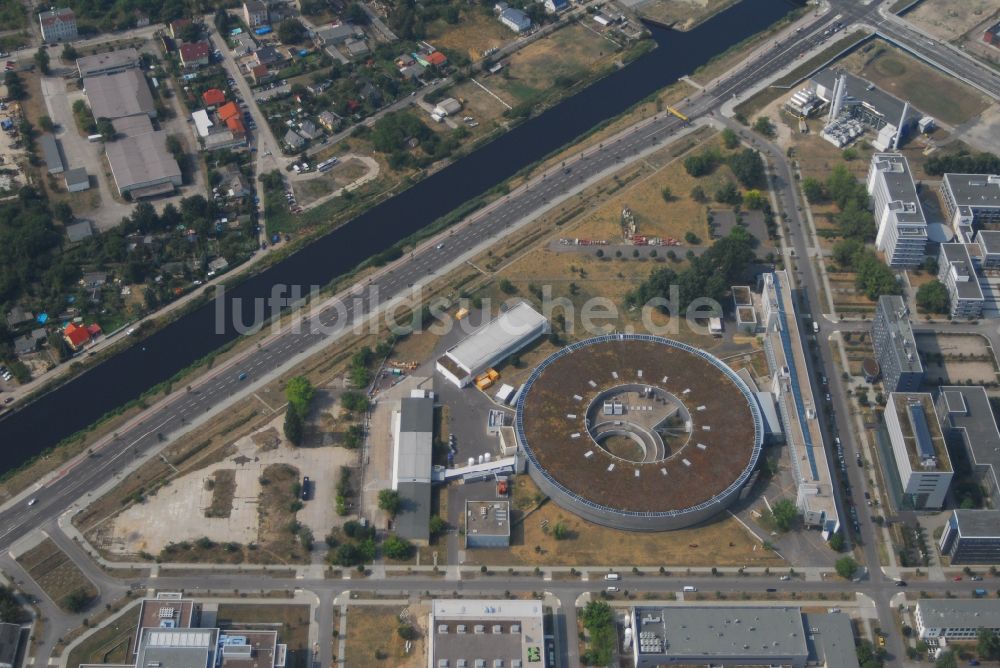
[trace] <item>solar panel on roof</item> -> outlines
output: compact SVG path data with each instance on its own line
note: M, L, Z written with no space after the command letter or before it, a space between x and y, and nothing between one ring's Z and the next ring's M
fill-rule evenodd
M922 459L932 459L936 458L935 451L930 433L924 408L922 403L910 403L907 407L919 454Z

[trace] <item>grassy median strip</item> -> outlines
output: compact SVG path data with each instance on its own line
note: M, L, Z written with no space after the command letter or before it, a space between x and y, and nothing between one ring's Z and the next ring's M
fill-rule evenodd
M97 589L72 561L51 539L46 538L38 545L17 557L17 561L31 577L59 607L65 611L75 613L84 611L94 602L98 595Z

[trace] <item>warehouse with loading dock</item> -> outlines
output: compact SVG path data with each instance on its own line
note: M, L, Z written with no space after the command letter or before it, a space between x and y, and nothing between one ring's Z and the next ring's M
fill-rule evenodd
M514 305L446 351L436 362L436 370L448 380L461 388L471 384L476 376L521 350L544 334L549 327L545 317L536 311L527 303L522 301Z

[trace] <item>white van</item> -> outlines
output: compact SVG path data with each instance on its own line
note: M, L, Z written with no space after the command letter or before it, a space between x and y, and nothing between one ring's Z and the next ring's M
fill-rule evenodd
M689 585L690 586L684 586L682 591L686 593L690 593L697 592L697 588Z
M620 580L620 575L617 573L609 573L604 576L605 581L606 580L611 581L616 581Z

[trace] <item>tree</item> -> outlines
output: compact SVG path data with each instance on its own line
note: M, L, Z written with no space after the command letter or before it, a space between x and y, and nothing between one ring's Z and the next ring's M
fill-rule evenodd
M289 442L296 446L301 444L304 432L303 418L290 405L286 413L283 425L283 431L285 436Z
M107 142L113 141L116 135L116 132L110 119L103 117L96 120L96 126L97 134L100 134L103 140Z
M50 57L46 47L42 46L37 51L34 56L34 60L43 75L48 75L50 72Z
M689 244L694 245L701 245L701 239L693 232L689 231L684 234L685 241Z
M744 195L743 200L743 204L746 209L755 210L759 210L764 208L767 202L766 199L759 189L750 189Z
M921 311L929 313L944 314L948 313L950 309L950 297L946 286L936 279L920 286L917 291L916 296L916 300L918 307Z
M775 524L780 531L785 532L791 529L798 516L798 510L793 502L789 499L781 499L772 505L772 514L774 518Z
M828 199L828 194L826 190L826 186L819 180L813 177L806 177L802 182L802 190L809 202L814 204L823 202Z
M753 129L760 134L766 137L773 137L775 134L775 129L769 117L762 116L757 118L753 125Z
M12 100L21 100L25 98L27 93L23 81L17 72L11 70L6 72L4 76L4 82L8 91L8 97Z
M22 608L15 593L11 588L4 586L0 586L0 622L19 624L28 620L30 616L24 608Z
M293 18L287 18L280 23L277 31L279 39L284 43L289 44L298 44L302 42L306 35L306 30L302 23L297 19Z
M360 413L365 411L369 408L370 402L364 393L353 390L348 390L343 393L340 398L341 404L345 409L351 412Z
M285 396L290 408L294 408L303 417L308 411L314 396L314 389L310 381L305 376L297 376L290 379L287 384L285 390Z
M401 507L401 497L397 491L390 489L382 489L378 495L378 508L385 512L391 517L395 517L398 513Z
M354 2L348 7L347 16L348 21L356 25L367 25L369 22L369 16L360 3Z
M866 250L857 254L854 262L856 271L856 286L863 291L870 300L877 300L880 295L898 295L902 292L899 284L892 270L882 262L874 252Z
M857 570L858 566L857 562L851 556L846 556L839 559L835 562L835 570L843 579L851 579Z
M54 131L54 125L50 117L46 115L41 115L38 120L39 127L45 132L50 132L50 133Z
M728 149L734 149L738 147L740 142L739 138L736 132L728 127L722 130L721 136L724 146Z
M607 602L599 600L591 600L586 605L580 615L581 620L590 637L589 647L586 653L580 657L585 665L604 666L610 663L613 657L617 636L615 632L615 622L613 612L610 606Z
M977 641L977 653L982 660L995 660L1000 659L1000 638L995 631L991 629L983 628L978 632Z
M851 268L854 264L856 258L860 252L864 250L864 245L861 241L854 239L842 239L834 244L832 251L832 256L838 266L844 269Z
M664 201L668 203L675 199L671 189L668 187L663 187L661 190L661 195Z
M404 560L410 558L414 550L413 544L406 540L395 535L391 535L383 542L383 551L385 555L391 559L397 560Z
M511 295L517 292L517 287L508 279L504 278L500 280L498 285L499 289L506 294Z
M845 540L843 534L839 531L832 535L828 541L830 548L837 552L839 552L843 550L845 544Z
M692 188L690 195L692 199L700 203L704 203L708 201L708 198L704 190L701 185L697 185Z
M568 528L564 522L560 521L554 525L552 530L553 536L556 540L563 540L569 537L569 532Z
M88 608L92 602L92 598L88 592L82 588L77 588L65 596L61 602L61 607L70 612L74 613L78 613L82 612Z
M734 205L739 203L741 200L736 184L728 180L715 191L714 197L717 202Z
M940 654L935 662L935 668L957 668L957 660L953 650L947 650Z
M874 238L876 229L873 215L867 209L865 204L861 204L855 199L849 199L836 218L839 230L845 238L855 238L863 241Z
M417 632L415 628L410 624L401 624L397 629L398 636L404 640L413 641L417 636Z
M63 49L61 55L61 59L67 62L72 62L76 60L79 56L78 51L70 44L66 44Z
M429 533L433 536L438 536L444 533L447 529L447 522L438 515L431 515L429 522Z
M683 163L685 169L690 176L697 178L711 173L715 168L719 160L719 156L717 152L711 150L707 150L699 154L694 154L686 158Z
M767 185L765 167L759 151L748 148L730 156L727 161L734 174L742 185L747 188L763 189Z

